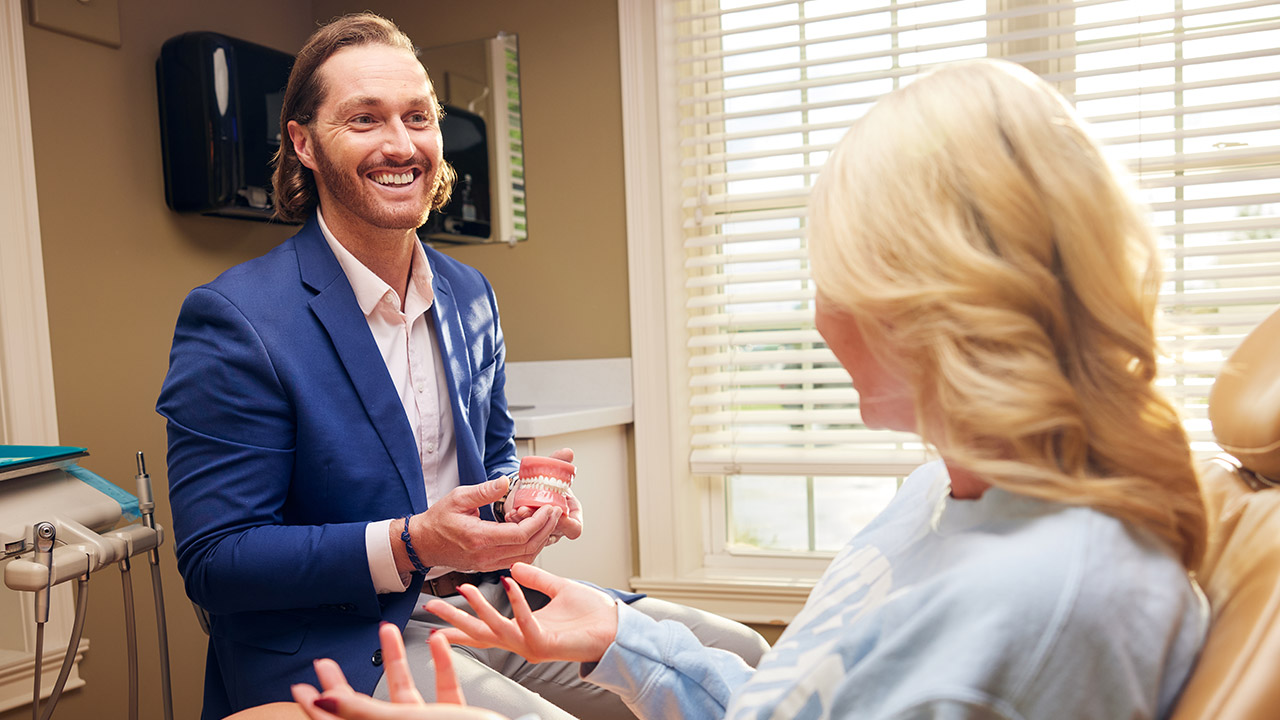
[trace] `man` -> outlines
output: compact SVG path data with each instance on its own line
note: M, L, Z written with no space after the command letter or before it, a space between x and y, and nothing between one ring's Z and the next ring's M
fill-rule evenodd
M504 496L517 464L504 390L504 347L494 292L481 274L419 243L414 230L447 201L454 175L442 158L438 102L410 40L386 19L365 13L339 19L317 31L298 55L285 94L281 118L283 142L274 179L278 215L307 222L299 233L266 255L230 270L189 295L178 319L168 374L156 409L168 419L170 496L178 561L190 597L211 615L204 718L288 697L291 683L314 682L311 659L327 656L340 662L355 689L385 697L377 631L384 620L406 629L411 654L426 648L412 641L442 621L418 609L430 596L465 606L455 587L467 581L500 602L500 573L517 561L531 561L547 543L581 534L581 506L573 499L568 514L552 507L496 520L490 505ZM546 720L568 716L536 693L581 716L626 717L616 697L581 681L575 664L529 664L508 652L459 650L458 672L470 702L514 716L533 711ZM668 603L617 593L647 614L684 620L709 644L722 644L754 663L765 648L758 634L719 618ZM420 687L432 687L429 662L415 662Z

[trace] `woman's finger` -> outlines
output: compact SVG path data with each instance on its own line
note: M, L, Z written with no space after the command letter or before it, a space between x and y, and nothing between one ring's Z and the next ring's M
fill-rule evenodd
M519 584L554 598L567 580L530 564L524 563L515 563L511 568L512 575Z
M327 658L319 658L312 663L325 694L342 693L350 693L354 692L348 684L340 667L335 661Z
M291 693L294 700L310 720L333 720L335 716L314 705L314 701L321 696L316 687L303 683L291 685Z
M466 704L453 663L453 653L447 637L438 631L432 633L428 641L435 669L436 685L436 702L462 705Z
M492 607L475 586L467 585L459 586L459 592L466 598L479 619L486 624L496 639L505 647L511 648L509 643L512 638L514 628L513 623Z
M400 630L395 624L383 622L379 629L379 635L386 678L391 702L403 704L422 704L424 700L416 687L408 661Z
M485 623L465 612L456 608L441 600L433 599L422 607L454 627L445 629L450 632L447 636L451 643L468 645L474 647L493 647L497 644L495 636Z
M511 578L503 577L502 582L507 592L516 624L522 634L525 647L531 649L543 647L542 630L521 589ZM537 661L541 658L527 658L533 661Z

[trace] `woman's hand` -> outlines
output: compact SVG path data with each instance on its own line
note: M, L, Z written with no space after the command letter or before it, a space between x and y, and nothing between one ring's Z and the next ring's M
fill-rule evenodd
M315 660L316 673L324 690L323 695L310 685L300 684L292 686L293 698L311 720L505 720L499 715L489 710L466 706L452 663L453 657L448 640L438 631L428 640L436 670L437 704L426 704L417 690L409 667L401 633L395 625L384 623L379 631L385 670L391 702L380 701L359 693L350 687L337 663L328 659Z
M519 584L541 592L550 597L550 602L536 613L531 610L519 586L509 578L502 579L512 606L514 619L506 619L489 604L474 586L464 585L458 588L478 615L478 619L438 599L428 602L425 608L453 626L438 631L432 636L443 636L452 642L477 647L498 647L512 651L535 663L551 660L582 662L597 662L613 642L617 632L617 609L611 597L589 586L562 578L530 565L517 562L510 571Z

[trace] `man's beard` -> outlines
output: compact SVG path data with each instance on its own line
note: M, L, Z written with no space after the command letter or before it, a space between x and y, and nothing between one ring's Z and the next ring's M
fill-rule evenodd
M347 208L350 212L371 225L383 229L416 229L426 222L435 193L439 170L425 161L418 152L404 167L418 166L433 171L431 185L423 184L424 189L421 206L403 205L389 206L378 199L359 180L335 165L325 151L322 143L315 142L318 180L322 180L335 201ZM357 177L362 178L369 169L362 165L357 171Z

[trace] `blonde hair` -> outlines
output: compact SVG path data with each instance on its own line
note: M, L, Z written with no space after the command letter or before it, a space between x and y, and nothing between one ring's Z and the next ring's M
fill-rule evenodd
M1161 265L1153 234L1117 170L1110 165L1063 98L1031 72L1005 61L972 61L946 66L887 96L853 126L827 162L812 193L809 228L812 274L824 298L854 315L873 349L902 369L914 390L921 433L954 463L1011 492L1100 510L1162 539L1194 570L1203 554L1207 532L1204 506L1188 442L1175 408L1153 385L1157 370L1155 320Z

